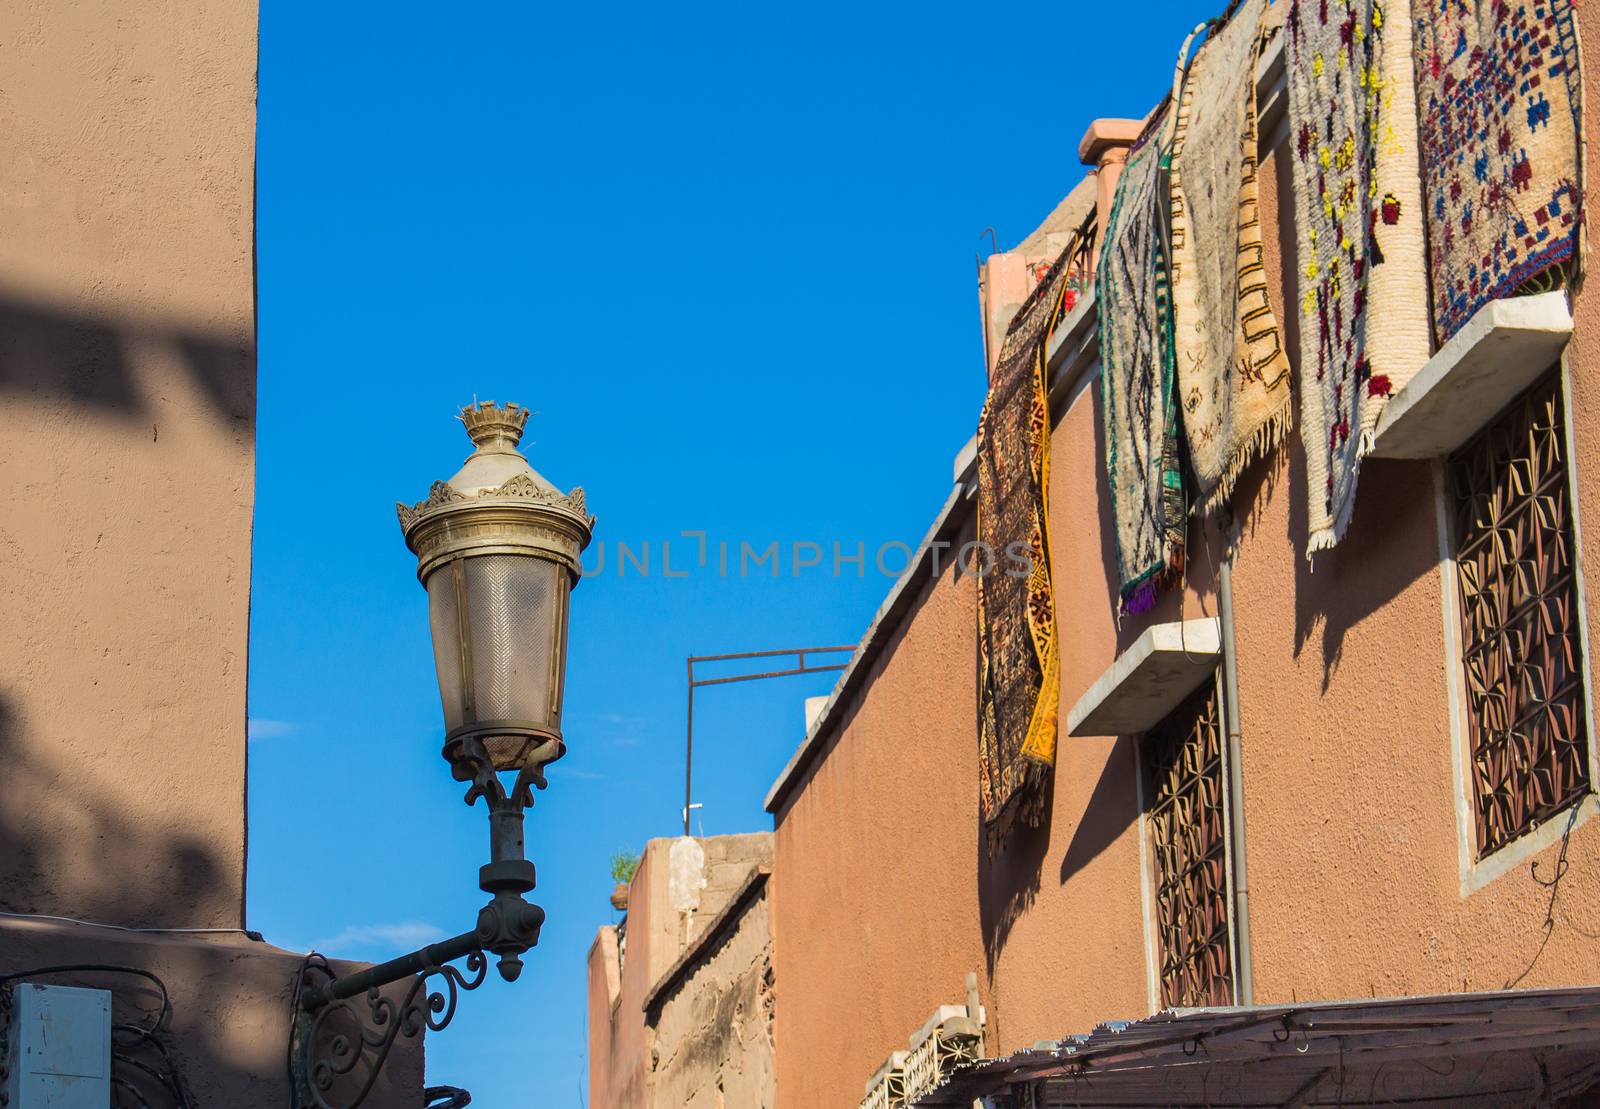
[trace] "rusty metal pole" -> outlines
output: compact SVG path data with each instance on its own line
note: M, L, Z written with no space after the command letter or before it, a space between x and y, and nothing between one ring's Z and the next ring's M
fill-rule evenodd
M698 656L690 656L687 660L687 708L685 784L683 811L683 835L690 836L692 799L693 707L694 689L704 685L718 685L796 675L846 670L847 663L807 666L807 655L853 653L856 645L843 645ZM796 655L797 666L791 669L732 675L695 680L694 663L775 658Z
M694 658L690 657L687 662L688 684L685 777L685 793L683 809L683 835L687 838L690 834L690 821L692 797L693 714L693 704L695 684L693 673Z

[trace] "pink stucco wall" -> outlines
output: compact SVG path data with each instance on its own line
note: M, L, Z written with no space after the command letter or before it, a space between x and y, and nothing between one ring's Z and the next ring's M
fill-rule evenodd
M645 996L659 974L664 973L677 953L671 913L668 908L666 841L654 841L644 850L630 886L625 950L619 966L618 929L610 925L600 928L587 956L588 1008L589 1099L594 1106L610 1109L646 1109L648 1102L648 1044L642 1009Z
M1310 565L1299 555L1305 532L1303 451L1297 439L1256 471L1239 512L1244 533L1234 577L1241 731L1256 998L1263 1002L1312 997L1408 994L1593 982L1600 955L1596 894L1600 889L1600 830L1586 822L1573 833L1556 929L1544 944L1550 891L1533 880L1531 863L1553 874L1558 846L1553 844L1463 897L1447 684L1461 679L1447 653L1435 479L1429 462L1368 460L1352 525L1342 544ZM1583 408L1586 392L1600 388L1600 303L1591 293L1578 296L1569 364L1580 521L1600 510L1600 454L1594 411ZM1270 232L1282 225L1288 192L1285 159L1279 157L1262 179L1274 181L1263 215ZM1272 233L1277 278L1294 273L1292 236ZM1584 552L1591 566L1600 555L1590 528Z
M985 970L975 842L977 751L969 736L975 709L974 582L947 565L937 580L925 583L911 619L892 638L875 666L869 693L845 713L846 718L776 817L773 899L777 1000L774 1026L779 1106L854 1105L873 1070L939 1005L960 1000L965 973Z

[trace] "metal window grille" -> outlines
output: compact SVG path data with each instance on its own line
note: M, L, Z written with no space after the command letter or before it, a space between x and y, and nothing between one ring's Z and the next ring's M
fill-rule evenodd
M1161 1003L1163 1007L1229 1005L1234 1000L1222 738L1215 681L1206 683L1147 735L1145 751L1149 829L1154 848L1155 911L1159 938Z
M1559 375L1554 372L1520 398L1449 461L1449 479L1453 498L1466 700L1478 858L1494 852L1584 796L1591 789L1566 441Z

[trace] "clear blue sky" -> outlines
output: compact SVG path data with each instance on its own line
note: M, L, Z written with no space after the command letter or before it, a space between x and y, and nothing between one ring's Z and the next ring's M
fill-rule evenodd
M890 583L871 566L741 578L694 567L683 580L660 576L660 543L697 528L733 543L916 544L951 486L951 458L973 432L984 390L973 256L986 225L1009 247L1029 232L1080 177L1075 145L1093 116L1140 115L1162 94L1185 29L1214 11L1192 4L810 5L439 4L262 0L258 161L260 391L251 637L249 924L277 944L376 960L472 925L488 834L483 808L467 809L438 752L442 728L421 591L393 509L454 472L471 447L452 414L473 397L520 401L537 411L524 444L535 467L563 487L584 485L609 561L574 594L566 724L570 751L527 819L548 925L515 987L492 979L429 1044L429 1080L467 1086L482 1109L584 1104L584 957L598 925L611 922L609 855L674 832L681 803L686 655L857 640ZM770 828L762 796L802 736L802 698L828 691L826 677L721 688L697 698L698 793L707 835ZM617 542L652 545L651 576L617 576ZM676 541L674 567L689 564L690 541ZM1104 41L1117 43L1113 65L1096 58Z

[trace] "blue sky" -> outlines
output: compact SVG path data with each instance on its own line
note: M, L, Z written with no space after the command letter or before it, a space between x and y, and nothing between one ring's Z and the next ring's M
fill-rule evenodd
M258 161L260 395L251 627L249 924L277 944L378 960L472 925L488 838L483 808L467 809L438 752L442 729L421 591L393 509L454 472L471 447L452 414L473 397L520 401L536 411L523 445L536 468L561 486L584 485L608 562L574 593L566 723L569 750L527 820L548 925L515 987L492 979L428 1045L429 1080L467 1086L483 1109L584 1105L584 957L598 925L611 922L609 855L675 831L681 804L686 655L856 641L890 583L871 563L883 542L916 544L949 489L952 457L973 432L984 389L973 255L987 225L1007 247L1029 232L1080 177L1075 144L1094 116L1142 115L1162 92L1185 29L1213 11L1190 4L895 5L436 4L262 0ZM802 700L831 686L819 676L713 689L697 697L697 794L707 835L770 828L760 800L802 735ZM785 552L780 576L695 567L684 531ZM651 547L651 575L617 573L617 543ZM832 543L869 551L865 572L832 573ZM820 543L824 565L792 573L793 543ZM661 576L663 541L689 576Z

